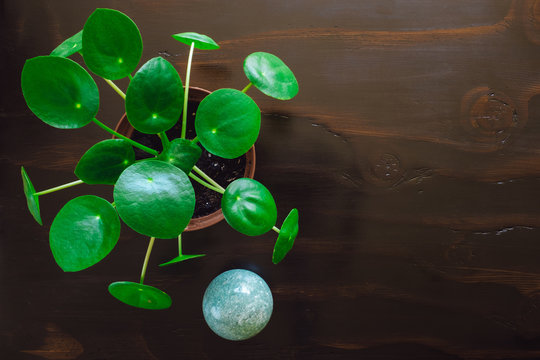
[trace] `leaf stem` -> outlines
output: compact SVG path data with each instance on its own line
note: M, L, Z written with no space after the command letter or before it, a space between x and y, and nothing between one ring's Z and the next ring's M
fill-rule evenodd
M128 76L131 82L132 79L133 81L133 76L130 74L128 74Z
M217 188L224 193L225 191L225 189L216 182L195 165L193 168L193 170L205 180L212 185Z
M170 142L164 130L163 132L159 133L159 136L161 140L163 149L164 150L168 149L170 145Z
M278 234L280 233L280 229L275 226L273 226L272 229L274 231Z
M193 144L197 144L199 141L198 137L197 136L191 140Z
M188 175L194 180L203 186L204 186L216 192L223 194L225 192L220 189L208 183L201 179L191 172Z
M158 151L154 150L143 145L117 132L113 130L95 118L93 120L94 124L95 123L101 128L106 131L118 137L127 141L132 145L138 148L155 156L156 156L160 153Z
M187 66L186 77L185 91L184 98L184 104L183 108L182 121L181 137L183 140L186 136L187 118L187 111L188 99L190 79L190 76L192 60L194 48L194 42L192 42L190 49Z
M253 84L251 81L242 91L244 93L245 93L250 89Z
M141 273L140 284L143 284L146 273L148 263L153 246L155 239L155 237L151 237L149 243L144 261Z
M48 194L57 191L61 190L74 186L84 183L83 182L82 180L78 180L76 181L75 181L68 183L55 187L35 193L35 195L39 195L37 196Z
M110 80L108 79L103 79L125 100L126 96L124 92L115 84Z

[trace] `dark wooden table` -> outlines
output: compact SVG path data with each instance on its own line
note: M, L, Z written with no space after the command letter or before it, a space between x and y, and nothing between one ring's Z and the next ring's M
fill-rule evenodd
M299 1L252 0L80 1L4 0L1 5L2 49L1 165L2 171L0 262L0 359L7 359L336 359L540 359L540 1L303 0ZM36 224L27 212L20 177L20 166L26 167L39 191L74 179L73 167L90 145L109 136L93 125L79 130L58 130L41 123L26 107L20 88L20 73L25 59L49 53L59 42L80 30L86 18L97 7L111 7L125 12L138 24L144 40L143 62L160 54L175 65L183 78L188 49L170 38L170 34L192 30L212 36L222 47L219 51L195 53L191 84L212 90L224 87L243 88L247 82L242 70L243 58L253 51L268 51L281 57L296 72L301 93L289 102L274 101L252 88L249 92L263 111L262 133L257 143L257 178L275 194L281 222L290 208L299 208L301 231L293 252L279 265L271 264L274 233L252 239L235 232L224 223L184 236L186 253L207 253L207 257L168 268L156 267L175 253L175 241L157 240L146 281L167 291L175 301L166 311L144 311L123 305L107 294L108 283L120 280L137 281L148 240L124 227L117 247L107 259L86 271L64 274L53 261L48 244L48 229L57 211L72 197L89 193L111 198L111 188L82 186L42 197L43 228ZM228 342L214 335L204 322L201 307L202 294L213 277L230 268L249 268L262 276L271 287L275 302L272 320L261 334L245 342ZM101 97L100 119L112 127L124 112L122 100L98 78Z

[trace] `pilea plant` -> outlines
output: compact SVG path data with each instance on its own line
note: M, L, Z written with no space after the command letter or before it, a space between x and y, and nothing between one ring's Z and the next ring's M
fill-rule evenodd
M139 282L120 281L109 284L109 292L120 301L133 306L149 309L162 309L171 306L171 298L165 292L144 283L148 261L155 239L178 239L179 254L161 266L173 264L204 255L187 255L182 253L182 234L194 213L195 201L194 181L222 195L221 206L226 221L233 228L244 235L257 236L272 230L278 234L272 258L273 263L279 263L292 247L298 232L298 210L292 209L280 228L276 227L277 209L272 194L263 184L250 178L238 178L224 188L196 165L203 148L212 154L227 159L240 157L250 149L258 138L262 114L257 105L246 93L252 85L268 96L283 100L291 99L298 91L298 84L291 70L277 57L269 53L257 52L247 56L242 67L250 83L243 90L221 89L213 92L202 100L195 115L195 138L186 138L188 96L193 49L216 50L220 46L208 36L191 32L171 36L190 47L185 80L185 86L172 64L160 57L154 57L138 68L143 48L140 32L134 22L123 13L110 9L96 9L88 18L82 30L62 43L47 56L38 56L27 60L22 71L21 82L23 95L30 110L45 123L60 129L77 129L93 123L114 136L91 147L81 158L74 170L78 180L43 191L36 191L25 169L20 168L28 209L36 221L42 226L39 201L40 196L80 184L113 184L113 203L92 194L75 197L62 207L51 224L49 236L51 250L57 264L66 272L80 271L98 263L112 251L120 236L120 219L135 231L150 238ZM80 53L87 68L95 75L104 79L124 100L128 120L138 132L159 137L162 147L159 151L144 145L110 128L96 118L99 106L98 86L87 70L69 57ZM166 131L181 122L180 137L169 140ZM125 93L112 81L128 77L130 81ZM136 160L134 147L150 154L150 158Z

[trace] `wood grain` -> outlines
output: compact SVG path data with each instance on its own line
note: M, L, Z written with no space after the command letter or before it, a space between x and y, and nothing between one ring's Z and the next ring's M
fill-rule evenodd
M214 1L68 1L6 0L3 5L3 87L0 114L4 128L0 135L2 172L0 264L0 359L225 359L540 359L540 0L372 1ZM24 59L48 53L60 42L80 30L86 18L97 7L117 8L132 17L142 32L145 49L143 59L161 55L175 65L183 79L188 50L168 35L189 30L209 34L222 45L219 51L195 52L191 84L212 90L223 87L242 88L248 83L242 71L243 58L253 51L269 51L281 57L296 73L301 88L298 97L286 102L271 100L253 88L248 93L261 106L263 124L257 147L256 179L264 183L276 197L279 223L293 206L300 210L300 235L292 252L276 267L271 262L274 235L249 238L236 233L223 222L207 230L186 234L184 252L208 254L204 258L167 268L157 267L177 250L173 241L157 241L149 264L148 283L169 292L175 302L169 311L148 312L126 307L106 293L109 282L137 279L148 241L124 226L117 249L101 263L81 273L62 273L51 257L47 231L57 211L72 197L89 193L112 199L110 187L86 186L42 197L43 227L36 225L27 212L18 173L23 165L39 190L74 180L73 169L78 159L94 142L109 137L94 126L74 131L55 130L38 121L26 107L18 86ZM209 282L222 271L242 267L259 273L268 283L274 295L274 312L268 327L256 337L242 343L222 341L205 325L201 310L202 295ZM120 97L98 80L102 100L98 119L113 127L125 111ZM127 81L117 82L125 90Z

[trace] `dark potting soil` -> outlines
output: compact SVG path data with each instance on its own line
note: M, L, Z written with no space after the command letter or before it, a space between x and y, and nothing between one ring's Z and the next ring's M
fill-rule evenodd
M212 154L207 151L199 144L203 150L201 157L196 165L204 172L219 184L225 188L233 181L244 176L246 164L246 158L243 156L233 159L225 159ZM196 195L196 203L193 218L196 218L208 215L220 209L222 195L201 185L191 179ZM161 152L162 148L161 141L157 135L144 134L135 130L130 138L146 146ZM186 138L191 139L195 137L194 122L195 113L199 103L189 101L188 106L187 129ZM178 123L172 128L166 132L167 136L170 140L181 137L181 118ZM150 158L151 155L137 148L134 148L136 159Z

